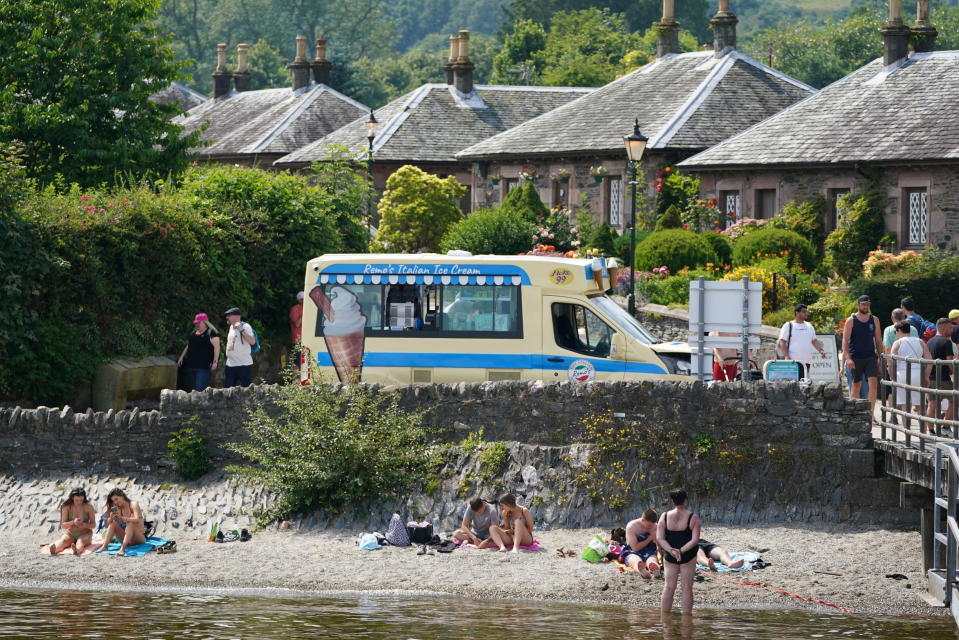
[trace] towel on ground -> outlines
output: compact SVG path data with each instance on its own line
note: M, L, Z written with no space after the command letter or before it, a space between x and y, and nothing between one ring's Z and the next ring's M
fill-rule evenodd
M543 548L541 544L537 539L533 539L530 545L520 545L519 548L526 551L537 551ZM470 550L477 549L478 547L469 543L463 543L458 547L459 549ZM497 551L500 549L494 544L491 546L485 548L487 549Z
M751 570L754 564L761 559L761 555L756 552L734 552L729 555L734 562L740 558L744 560L743 566L735 569L728 567L717 561L715 563L717 572L723 571L734 572L739 572ZM708 566L697 564L697 570L711 571Z
M128 546L125 552L125 557L138 557L143 556L169 541L169 539L156 537L148 537L144 543ZM121 546L119 542L113 542L108 546L107 550L99 553L103 553L107 555L117 555Z

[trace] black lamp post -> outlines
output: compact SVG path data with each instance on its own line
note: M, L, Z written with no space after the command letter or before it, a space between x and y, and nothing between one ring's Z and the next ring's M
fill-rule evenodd
M649 139L641 133L637 118L634 125L633 133L623 138L631 168L631 179L630 184L632 188L631 193L632 200L630 226L629 277L628 312L635 317L636 310L635 295L635 237L637 169L642 159Z
M376 126L378 123L375 117L373 110L371 109L366 125L368 130L367 136L368 142L368 148L367 167L371 190L367 206L367 219L368 235L371 227L372 217L372 209L373 199L375 191L373 173L373 145L376 135Z

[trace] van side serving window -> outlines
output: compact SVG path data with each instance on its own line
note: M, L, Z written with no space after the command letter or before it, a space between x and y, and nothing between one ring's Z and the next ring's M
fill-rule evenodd
M435 338L523 338L522 299L520 287L511 285L371 284L329 284L320 285L327 296L334 287L344 288L354 295L366 322L365 335L372 337ZM317 316L315 336L322 337L325 318L321 311Z
M581 305L570 303L553 303L551 309L555 339L557 346L578 353L595 357L608 357L614 331L592 311Z

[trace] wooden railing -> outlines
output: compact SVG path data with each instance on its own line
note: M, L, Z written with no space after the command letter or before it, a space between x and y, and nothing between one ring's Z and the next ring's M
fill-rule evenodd
M916 358L885 354L881 356L885 366L879 389L880 411L879 422L881 439L896 442L902 441L905 446L931 452L940 443L959 444L959 423L956 419L956 408L959 403L959 378L956 374L959 361ZM942 388L943 371L947 368L950 374L950 384ZM944 399L949 399L949 410L944 413L941 404ZM896 375L902 362L902 378ZM903 402L897 404L897 396L901 393ZM918 380L913 366L918 365Z
M935 448L935 489L933 528L934 532L933 565L928 574L931 591L943 599L943 604L951 609L955 615L957 607L953 605L953 590L956 585L957 544L959 544L959 523L957 523L959 495L959 457L956 446L940 443ZM942 550L945 550L945 562L943 562Z

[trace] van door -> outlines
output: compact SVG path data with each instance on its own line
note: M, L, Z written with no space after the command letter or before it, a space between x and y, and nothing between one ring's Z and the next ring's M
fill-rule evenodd
M625 373L625 353L616 353L624 349L625 343L620 335L581 300L544 295L543 334L543 381L556 381L567 380L585 382L596 380L622 380Z

